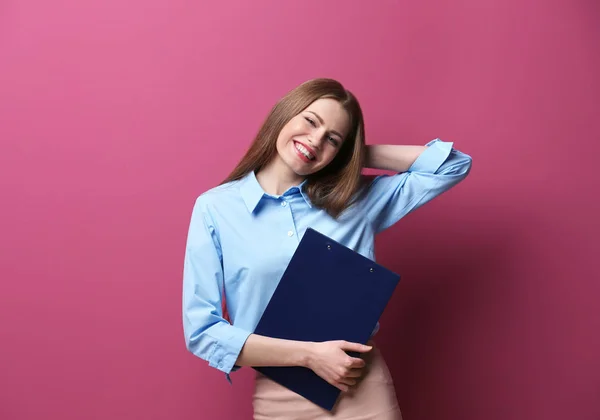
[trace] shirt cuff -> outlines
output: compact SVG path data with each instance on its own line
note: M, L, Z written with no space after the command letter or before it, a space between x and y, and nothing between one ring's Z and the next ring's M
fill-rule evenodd
M226 339L222 339L217 342L213 351L209 359L209 366L213 367L227 374L231 372L242 348L250 333L239 328L230 326L230 334Z
M438 138L433 140L426 144L427 149L421 153L417 159L413 163L407 172L435 173L447 159L452 151L453 147L453 142L444 142Z

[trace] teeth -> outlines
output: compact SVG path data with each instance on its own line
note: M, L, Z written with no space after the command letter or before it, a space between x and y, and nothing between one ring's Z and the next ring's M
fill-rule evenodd
M310 160L313 160L314 158L314 157L305 147L298 143L295 143L295 147L306 157Z

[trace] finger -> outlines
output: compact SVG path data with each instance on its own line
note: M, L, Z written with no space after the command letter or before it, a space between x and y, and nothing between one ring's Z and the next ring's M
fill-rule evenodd
M363 374L363 369L357 368L355 369L351 369L346 376L348 378L360 378Z
M364 360L360 358L350 358L348 365L349 368L363 368L366 364L365 360Z
M358 380L354 379L346 377L346 378L341 379L339 382L341 384L346 385L349 387L356 385L357 381Z
M338 382L333 384L334 386L343 392L347 392L349 390L349 386L340 382Z
M372 348L372 346L368 346L358 343L343 341L341 345L342 350L353 351L363 353L370 351Z

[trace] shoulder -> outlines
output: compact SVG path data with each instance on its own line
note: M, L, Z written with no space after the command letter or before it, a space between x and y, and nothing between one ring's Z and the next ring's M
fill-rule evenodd
M341 221L349 218L360 217L364 217L361 211L364 210L365 202L370 199L369 195L372 194L372 190L380 175L365 174L361 174L358 184L346 206L337 219Z
M385 183L387 181L391 180L396 179L398 174L389 174L370 174L366 175L366 174L361 175L360 183L354 196L356 201L362 201L368 199L370 195L372 195L377 192L377 189L381 188L381 184Z
M218 204L218 203L228 199L234 198L239 195L239 187L238 185L240 181L233 181L213 187L199 194L196 198L196 203L204 206L212 204Z
M216 186L202 192L196 196L194 204L194 213L201 213L206 217L212 219L223 213L232 211L234 209L239 205L242 200L240 193L239 185L240 181L233 181Z

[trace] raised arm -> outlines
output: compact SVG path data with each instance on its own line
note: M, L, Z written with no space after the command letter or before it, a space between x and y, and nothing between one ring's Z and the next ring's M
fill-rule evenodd
M394 175L379 175L368 185L363 203L363 210L371 222L376 233L385 230L406 215L454 186L464 179L470 171L472 163L471 157L453 148L453 143L436 139L423 146L381 145L368 146L366 166L373 168L396 171Z
M394 171L399 173L408 171L415 161L427 148L427 146L399 145L368 145L367 151L366 167L377 169Z

